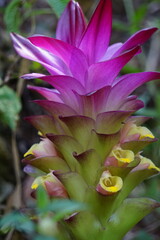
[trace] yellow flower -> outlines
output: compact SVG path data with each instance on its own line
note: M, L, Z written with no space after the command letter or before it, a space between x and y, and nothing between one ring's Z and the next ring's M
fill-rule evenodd
M119 148L112 150L112 151L111 155L115 157L117 160L119 164L117 165L121 166L127 163L127 164L133 161L134 159L134 153L130 150L124 150L120 148Z
M129 132L128 133L129 137L131 135L139 134L140 135L139 138L140 140L148 137L149 138L153 138L151 139L155 138L151 131L147 128L145 127L138 126L135 124L134 123L131 127Z
M123 186L123 182L121 178L122 177L116 176L112 176L109 171L105 171L103 172L98 185L97 186L96 190L103 195L111 195L116 193L121 190L122 186Z
M24 154L24 157L27 157L28 155L32 155L36 157L49 156L57 156L57 153L53 143L48 139L46 138L42 138L42 139L39 143L32 145L30 149Z
M63 185L60 181L53 173L54 172L50 172L49 174L37 177L33 182L31 188L34 190L36 190L39 186L43 186L47 192L49 196L54 197L58 197L67 198L68 196L68 195Z
M156 165L149 159L142 156L140 156L141 162L140 160L140 165L144 164L148 164L148 167L146 168L150 169L154 169L158 171L159 172L160 172L160 168L156 167Z

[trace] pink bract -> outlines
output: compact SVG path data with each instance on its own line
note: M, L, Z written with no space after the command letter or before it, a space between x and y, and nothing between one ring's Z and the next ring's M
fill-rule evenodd
M100 1L90 21L87 25L82 11L78 3L71 0L68 4L61 17L58 24L56 34L57 39L44 36L32 36L27 39L17 34L12 33L11 35L16 51L23 57L41 63L51 75L46 76L38 73L27 74L21 77L26 79L39 78L51 84L56 90L51 91L44 88L34 87L29 87L37 91L44 96L48 101L49 106L51 101L67 105L77 114L96 117L100 112L121 110L125 111L130 110L136 111L144 105L134 97L128 97L134 90L145 82L160 78L160 73L154 72L150 72L129 74L119 77L120 70L136 55L141 52L140 46L150 38L157 28L146 28L136 33L124 43L117 43L109 46L112 22L112 8L111 0L100 0ZM87 108L92 108L92 112L88 113Z

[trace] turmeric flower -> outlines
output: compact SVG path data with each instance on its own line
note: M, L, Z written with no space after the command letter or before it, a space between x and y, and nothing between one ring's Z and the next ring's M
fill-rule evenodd
M130 61L132 57L141 52L140 45L144 43L157 29L153 28L144 29L136 33L124 43L117 43L109 46L111 31L112 16L111 11L111 0L101 0L88 25L86 23L81 9L75 1L70 1L59 21L57 28L56 35L57 39L44 36L33 36L27 39L15 34L11 34L16 51L23 57L41 63L47 70L51 74L46 76L41 74L34 73L23 76L28 79L35 78L39 78L51 84L56 90L51 91L41 88L33 88L50 101L58 102L62 105L67 104L73 114L80 114L95 117L98 113L116 110L122 111L131 110L135 111L142 107L143 103L136 99L136 97L128 97L129 94L142 84L148 81L159 78L159 73L151 72L129 74L119 77L120 70ZM49 101L41 102L46 107L52 108Z
M120 76L121 69L136 55L141 53L141 45L148 40L157 29L153 28L144 29L136 33L124 43L109 45L110 41L112 20L111 0L100 0L98 5L89 23L86 24L84 15L78 3L70 0L58 23L55 38L43 36L32 36L27 39L12 32L11 36L16 50L22 57L41 63L48 72L48 75L37 73L32 73L21 76L26 79L39 78L50 84L53 89L32 86L28 88L41 94L46 99L34 101L48 111L48 115L33 116L25 118L40 132L41 138L40 143L32 146L27 152L23 161L30 166L28 173L37 169L37 177L32 185L34 190L40 185L44 186L51 197L65 197L87 203L91 208L83 213L73 213L73 222L66 221L65 227L68 231L67 239L87 240L88 236L92 239L121 239L129 229L148 213L158 206L153 200L143 199L126 199L132 190L145 179L159 172L159 168L154 165L151 160L141 156L141 152L144 147L156 140L153 134L145 127L141 126L147 118L131 116L134 112L143 107L143 102L134 95L130 95L135 89L144 83L156 79L160 79L160 72L149 72L133 73ZM124 213L129 207L133 213L133 217ZM138 209L140 208L143 213L140 219Z

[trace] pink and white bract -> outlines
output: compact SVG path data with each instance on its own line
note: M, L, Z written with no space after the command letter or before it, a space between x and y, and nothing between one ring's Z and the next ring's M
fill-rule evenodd
M146 178L155 174L160 171L152 161L142 156L141 152L144 147L156 140L152 133L146 128L140 125L149 118L130 116L136 111L143 107L143 102L134 95L130 95L136 88L149 81L160 78L160 72L145 72L128 74L121 76L120 71L134 56L141 53L141 45L147 41L158 28L151 28L144 29L136 33L124 43L119 42L109 46L111 33L112 19L111 0L101 0L88 24L78 3L71 0L64 11L58 23L56 34L56 39L44 36L32 36L27 39L17 34L11 34L15 49L19 55L30 60L38 62L48 71L48 75L37 73L27 74L21 77L28 79L39 78L50 84L54 89L30 86L29 89L34 90L41 94L46 99L34 101L48 111L48 115L34 116L25 118L34 125L40 133L42 139L40 143L32 146L25 155L24 162L29 165L26 171L37 173L37 178L31 187L35 190L40 185L44 186L51 197L65 197L86 203L90 206L89 210L82 213L74 214L72 221L66 221L66 226L72 233L73 239L87 240L88 236L93 239L122 239L128 230L147 214L159 205L152 200L144 198L134 199L126 199L132 190ZM132 212L132 217L123 213L128 209ZM49 192L45 184L46 179L50 187ZM138 208L144 214L139 215ZM58 186L58 190L50 188ZM58 195L59 191L63 193Z

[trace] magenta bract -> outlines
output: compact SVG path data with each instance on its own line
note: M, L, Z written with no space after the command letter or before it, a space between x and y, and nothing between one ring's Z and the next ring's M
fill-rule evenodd
M45 89L33 88L49 100L66 104L75 110L80 114L86 115L87 110L85 110L83 104L84 100L84 96L88 96L92 95L92 97L88 97L89 104L85 108L94 108L90 116L94 117L101 112L120 109L125 110L137 110L144 106L138 104L136 98L131 101L126 97L139 86L144 83L151 80L160 78L160 73L151 72L132 74L128 74L122 77L119 77L120 70L130 61L132 57L141 52L140 45L147 41L158 28L152 28L144 29L136 33L123 44L119 43L109 46L111 31L112 20L111 7L111 0L101 0L88 25L86 25L82 11L77 2L70 1L67 6L59 21L57 29L57 39L44 36L34 36L27 39L15 34L11 34L16 51L23 57L41 63L51 75L46 76L39 74L27 74L22 77L27 79L40 78L46 81L58 90L51 94ZM96 105L101 105L101 97L97 97L97 91L106 88L99 95L104 94L108 97L102 105L101 109L96 109Z

